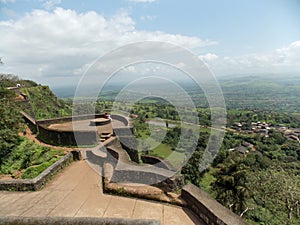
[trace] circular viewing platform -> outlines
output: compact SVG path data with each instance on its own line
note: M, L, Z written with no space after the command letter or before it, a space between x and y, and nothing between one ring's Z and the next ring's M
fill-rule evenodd
M111 123L111 119L105 118L95 118L97 119L90 120L90 125L93 126L98 126L105 125Z

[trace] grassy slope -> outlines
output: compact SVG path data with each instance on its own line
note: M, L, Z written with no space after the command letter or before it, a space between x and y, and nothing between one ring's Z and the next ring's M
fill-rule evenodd
M63 151L55 150L45 146L41 146L24 137L20 137L13 140L12 146L7 153L0 166L0 174L9 174L13 178L34 178L48 167L61 158L64 153ZM22 88L10 90L18 95L21 93L25 93L29 97L29 101L16 101L14 104L6 105L7 111L13 111L17 108L17 110L23 110L32 115L39 119L70 115L71 113L71 107L61 100L58 99L47 86L42 86L30 81L19 80L16 78L9 78L2 79L0 84L4 87L14 87L18 83L22 84ZM11 120L15 120L15 116L11 115L12 118L7 118L6 121ZM14 97L9 97L13 99L14 101ZM7 107L13 107L11 109ZM8 96L10 96L8 92Z
M66 116L71 115L72 109L69 105L67 105L64 101L57 98L53 93L48 86L36 86L34 87L22 88L22 92L23 92L28 95L29 100L28 104L30 104L31 108L35 115L36 120L37 119L45 119ZM27 109L24 110L30 113Z
M7 159L0 167L0 174L10 174L13 178L17 178L30 179L35 177L47 168L57 161L64 155L64 151L58 150L54 150L48 147L41 146L26 138L21 138L20 144L15 147Z

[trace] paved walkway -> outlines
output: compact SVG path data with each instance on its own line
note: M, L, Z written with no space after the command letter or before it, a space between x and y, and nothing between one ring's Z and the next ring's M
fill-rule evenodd
M78 161L73 163L61 173L56 176L43 190L35 192L0 192L0 216L27 216L31 217L52 216L75 217L93 217L147 219L153 219L161 221L161 225L185 225L200 224L195 217L189 210L174 206L143 200L107 195L102 194L102 188L101 177L92 169L88 165L85 161Z

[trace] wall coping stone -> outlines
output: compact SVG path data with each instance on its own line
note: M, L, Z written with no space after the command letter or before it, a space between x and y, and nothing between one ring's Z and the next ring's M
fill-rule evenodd
M240 217L232 212L221 204L211 197L205 192L199 188L192 184L188 184L183 187L181 194L182 199L186 202L186 207L190 208L204 223L211 225L250 225Z
M133 219L110 218L104 218L82 217L77 217L79 218L73 217L4 217L0 218L0 225L30 225L34 224L45 225L160 225L160 222L155 220Z

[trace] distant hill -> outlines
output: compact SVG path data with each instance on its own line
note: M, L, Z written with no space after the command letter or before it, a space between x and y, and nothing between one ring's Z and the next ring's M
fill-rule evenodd
M280 112L299 113L300 101L300 74L261 74L257 75L253 74L251 75L246 75L224 76L218 78L225 100L226 105L228 109L243 109L256 110L256 109ZM206 97L201 89L194 83L187 81L179 84L191 97L197 106L202 107L208 107L208 103ZM100 98L102 100L109 100L113 101L119 93L126 85L124 82L119 84L111 84L108 82L102 90ZM66 87L53 88L54 92L60 97L67 98L73 98L76 89L75 85ZM87 88L86 96L79 96L82 97L88 97L97 95L100 88L92 85ZM139 95L139 92L130 92L129 95ZM145 84L149 88L152 84ZM162 90L168 91L163 86ZM143 89L142 85L140 88Z
M58 99L56 95L52 92L48 86L44 86L30 80L26 80L20 79L16 76L11 74L0 74L0 83L2 90L6 90L12 95L16 101L15 108L19 108L19 110L23 110L30 115L36 119L46 119L51 118L71 115L72 111L72 107L63 100L62 99Z

